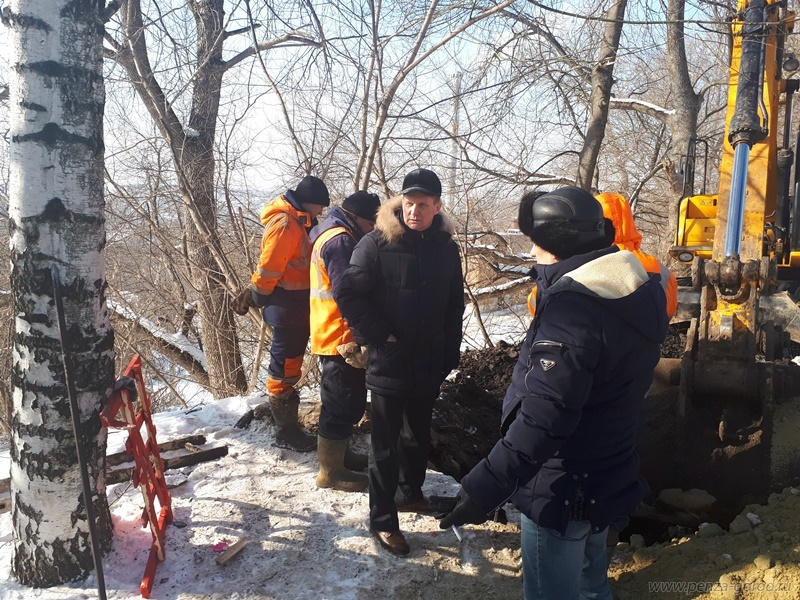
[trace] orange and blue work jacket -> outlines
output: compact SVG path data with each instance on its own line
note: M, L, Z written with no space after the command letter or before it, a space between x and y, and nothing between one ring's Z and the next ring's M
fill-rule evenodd
M266 205L259 218L264 226L259 264L251 279L258 305L264 307L264 321L273 326L308 327L309 270L311 249L308 234L312 221L310 215L291 202L291 195L287 192Z
M604 217L612 221L615 231L614 243L621 249L631 251L637 258L648 273L653 273L661 275L661 284L666 296L666 309L668 318L672 318L677 309L678 301L677 295L678 287L675 275L670 271L656 258L640 250L642 236L637 230L630 205L623 196L613 193L603 193L595 196L603 208ZM535 315L537 298L537 286L534 285L528 297L528 309L531 315Z
M322 222L311 231L310 238L312 245L310 276L310 304L311 350L314 354L326 356L338 355L337 346L354 341L353 336L336 303L334 295L349 264L350 258L357 242L363 235L343 210L334 206Z

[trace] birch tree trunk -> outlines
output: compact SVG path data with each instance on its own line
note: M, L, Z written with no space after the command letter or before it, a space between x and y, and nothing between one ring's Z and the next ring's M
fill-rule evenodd
M50 269L53 262L59 266L81 423L78 440L86 449L101 542L110 543L111 524L104 478L106 435L97 417L114 377L113 335L106 306L104 202L103 191L103 124L104 96L101 41L103 4L101 0L10 0L3 11L3 21L10 30L11 65L10 184L11 286L16 316L12 374L13 400L11 448L11 483L12 517L15 536L12 561L13 574L22 584L39 587L53 585L86 577L93 567L85 505L71 422Z
M579 155L579 162L575 185L590 191L595 174L598 158L603 140L608 119L609 101L613 84L613 70L622 29L627 0L616 0L605 15L607 21L599 52L598 60L592 71L591 78L590 113L583 145Z

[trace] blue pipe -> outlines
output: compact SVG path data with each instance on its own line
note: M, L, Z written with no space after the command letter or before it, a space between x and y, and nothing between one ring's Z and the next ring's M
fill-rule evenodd
M725 242L724 257L738 257L740 253L743 228L743 223L750 145L744 141L735 145L731 182Z

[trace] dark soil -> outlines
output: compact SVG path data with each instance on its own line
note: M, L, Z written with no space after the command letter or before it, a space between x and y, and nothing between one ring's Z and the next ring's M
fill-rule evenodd
M432 447L430 461L436 470L450 475L459 481L488 453L500 438L500 423L503 399L511 380L511 376L519 354L519 346L500 341L495 347L464 352L454 381L445 381L434 409L432 427ZM662 347L662 355L666 358L678 358L682 354L686 339L686 332L671 326L667 339ZM661 403L660 410L674 410Z
M489 452L500 437L500 423L503 398L511 379L511 375L519 354L519 347L501 341L495 347L464 352L454 381L445 381L433 412L431 462L437 470L450 475L459 481Z
M685 348L687 339L686 331L687 327L671 325L666 338L661 348L661 354L663 358L681 358Z

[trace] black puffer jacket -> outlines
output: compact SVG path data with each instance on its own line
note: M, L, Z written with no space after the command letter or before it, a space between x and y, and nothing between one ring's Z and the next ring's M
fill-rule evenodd
M402 221L401 198L395 198L382 206L378 213L375 231L362 238L356 246L335 299L358 342L369 347L369 361L366 372L366 388L384 395L420 395L436 391L447 374L457 366L459 360L464 306L464 291L459 251L452 237L453 227L448 217L441 213L435 217L431 227L422 233L408 229ZM385 342L391 333L398 342Z
M615 518L632 512L649 489L640 475L635 440L646 395L667 329L666 300L659 275L648 275L633 253L612 247L538 268L537 283L544 292L519 357L503 404L502 438L485 458L461 482L473 501L488 513L508 500L540 526L563 531L569 520L589 520L595 532L603 529Z

